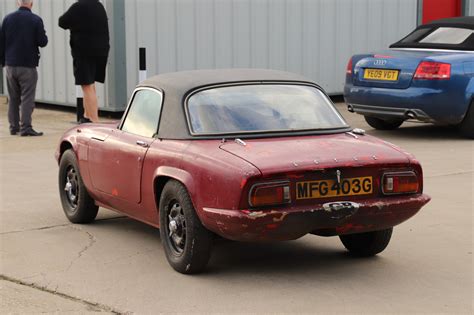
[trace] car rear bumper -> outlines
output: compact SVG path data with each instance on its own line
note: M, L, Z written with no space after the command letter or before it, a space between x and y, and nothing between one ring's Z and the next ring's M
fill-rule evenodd
M235 210L208 208L203 208L200 217L204 225L210 230L228 239L240 241L267 241L296 239L310 233L327 236L366 232L390 228L403 222L418 212L431 198L423 193L418 195L399 197L390 197L359 202L359 208L354 211L343 211L339 210L329 211L320 206L313 208L294 208L259 210Z
M365 115L383 118L392 118L415 119L427 122L432 122L440 124L459 124L463 119L469 107L471 101L465 92L455 91L448 93L442 89L412 86L405 89L397 89L357 86L346 83L344 90L344 95L346 103L352 106L354 112Z
M432 118L426 113L422 110L417 108L407 108L385 107L365 105L360 104L348 103L347 106L349 112L354 112L366 116L372 116L381 118L394 119L404 119L402 120L414 119L425 122L436 122L436 120Z

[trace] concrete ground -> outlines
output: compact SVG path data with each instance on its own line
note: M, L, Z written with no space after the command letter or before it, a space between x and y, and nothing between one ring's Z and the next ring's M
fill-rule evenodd
M41 109L35 110L33 122L35 129L46 132L44 137L9 136L5 105L0 103L0 169L1 173L0 234L0 313L84 313L95 312L118 313L328 313L400 314L417 313L473 314L473 249L474 141L460 138L455 129L406 122L399 130L390 132L375 131L366 124L361 116L348 113L342 103L337 106L352 126L362 128L415 154L422 163L425 173L425 192L432 196L432 201L413 218L396 228L389 247L379 256L369 259L355 259L348 256L338 239L307 236L295 241L266 244L249 244L221 241L217 243L206 273L190 276L180 275L169 267L162 249L158 230L101 208L98 220L91 225L73 225L68 222L62 212L58 195L57 168L53 155L59 137L75 118L73 113Z

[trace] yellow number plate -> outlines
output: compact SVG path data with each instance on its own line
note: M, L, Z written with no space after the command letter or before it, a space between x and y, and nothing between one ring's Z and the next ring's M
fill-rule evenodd
M372 177L359 177L357 178L353 178L341 179L340 185L334 180L305 181L296 183L296 200L304 199L327 198L332 197L347 196L371 194L373 190Z
M391 81L397 81L398 79L399 71L397 70L374 69L365 69L364 72L364 79L374 80Z

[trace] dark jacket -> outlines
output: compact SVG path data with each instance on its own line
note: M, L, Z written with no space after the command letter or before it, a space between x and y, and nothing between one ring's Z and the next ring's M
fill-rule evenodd
M97 0L79 0L70 7L59 19L59 26L64 29L69 29L71 33L70 36L70 44L73 57L84 56L107 56L109 51L109 36L108 21L105 9L101 3Z
M28 67L33 68L38 66L40 56L39 47L45 47L48 42L42 19L38 16L32 13L30 9L21 6L18 10L10 14L5 17L0 28L0 62L2 66Z

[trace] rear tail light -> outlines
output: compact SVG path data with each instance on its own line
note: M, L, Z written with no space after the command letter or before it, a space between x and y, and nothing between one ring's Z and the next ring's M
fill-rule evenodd
M250 206L255 207L277 205L285 204L291 202L289 182L273 182L269 183L256 184L252 187L250 191L249 198L249 202Z
M447 63L443 63L427 61L422 61L418 66L414 75L414 79L430 80L446 80L450 79L451 71L451 65Z
M413 172L402 172L398 173L384 173L382 182L383 184L382 189L383 193L387 195L394 194L402 194L415 193L419 191L419 183L417 175Z
M352 57L351 57L348 62L346 70L346 75L352 75L352 68L353 66Z

